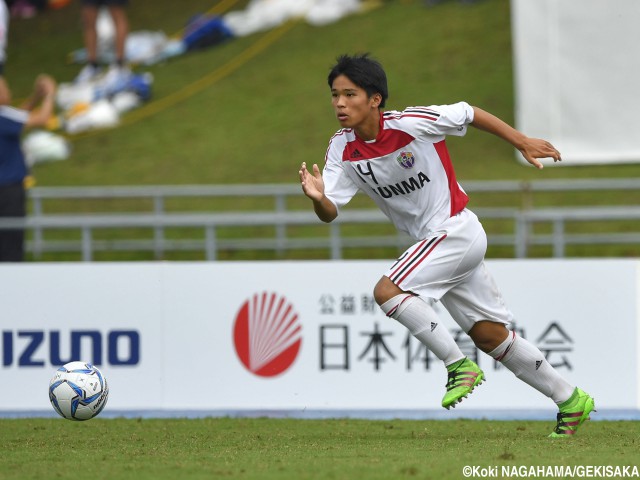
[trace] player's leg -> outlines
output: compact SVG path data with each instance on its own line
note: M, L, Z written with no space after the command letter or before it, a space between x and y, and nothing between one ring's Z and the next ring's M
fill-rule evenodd
M442 302L453 317L469 335L478 348L500 362L520 379L554 401L559 407L560 411L556 432L563 436L570 435L574 433L593 409L593 399L589 396L565 380L556 369L552 367L540 350L528 341L506 328L512 319L512 314L506 307L499 290L486 266L482 263L473 274L450 291L442 298Z
M127 15L125 11L126 1L121 0L110 2L108 7L114 23L115 33L115 50L116 60L119 67L123 67L125 65L126 41L129 31L129 25Z
M82 0L81 16L83 31L83 40L87 55L87 63L75 78L75 83L83 83L94 79L99 74L100 70L97 58L97 47L98 41L97 22L99 7L97 0Z
M430 350L438 358L447 366L459 361L465 357L445 326L441 324L439 317L429 303L416 295L402 290L384 275L379 281L374 290L374 296L376 301L387 316L395 319L408 329L410 333Z
M585 392L566 381L555 368L553 368L539 349L525 339L517 335L515 331L508 332L504 326L493 322L482 321L476 323L468 333L479 348L493 344L506 333L506 337L492 351L486 351L490 356L499 361L520 379L554 401L558 406L559 410L556 427L550 437L565 437L575 434L582 423L589 418L589 414L593 411L595 407L593 398Z
M378 283L374 292L376 299L387 316L395 319L409 330L411 334L430 350L437 358L443 361L448 373L446 392L442 401L442 406L447 409L454 407L471 393L484 379L484 373L474 362L463 354L451 334L444 325L429 302L411 293L402 291L385 276ZM386 290L390 295L382 295L380 290Z
M88 2L84 1L82 7L81 14L82 18L83 34L84 45L87 51L87 55L88 63L97 63L97 28L98 6L96 3Z
M564 402L571 396L575 387L571 386L549 363L542 352L535 346L525 339L517 335L515 331L508 331L504 324L490 321L480 321L475 323L468 333L478 348L500 362L511 371L520 379L554 401L557 405Z
M468 274L483 258L484 250L478 253L475 248L469 255L470 237L474 238L483 233L476 217L470 212L465 211L451 220L440 232L410 247L390 268L376 286L374 293L377 302L388 316L397 320L403 325L444 363L448 373L447 390L442 402L443 407L450 408L467 396L484 378L484 374L474 362L463 354L450 333L435 312L431 305L445 292Z
M104 0L107 6L114 25L115 33L115 40L114 44L115 50L115 61L108 69L100 83L102 88L109 92L117 92L122 90L126 85L132 73L126 63L126 42L129 31L129 25L125 9L127 2L126 0Z
M14 217L16 218L25 217L26 213L26 195L22 184L11 184L13 185L0 186L0 217ZM19 262L23 261L24 253L24 229L2 229L0 232L0 262Z

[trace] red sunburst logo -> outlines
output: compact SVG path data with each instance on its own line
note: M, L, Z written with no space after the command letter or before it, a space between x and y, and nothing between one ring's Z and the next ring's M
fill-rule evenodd
M274 293L263 292L254 295L242 305L236 317L234 328L234 340L236 352L240 360L248 370L258 376L269 377L279 375L288 369L296 359L302 342L301 333L302 328L292 304L284 298Z

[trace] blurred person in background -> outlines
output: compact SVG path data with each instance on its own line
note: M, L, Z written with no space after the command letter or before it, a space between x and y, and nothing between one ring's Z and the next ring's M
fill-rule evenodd
M442 407L449 409L467 397L485 378L484 373L472 359L464 355L432 306L439 300L478 349L501 363L521 380L552 400L558 406L557 425L549 437L570 438L594 409L594 398L564 379L537 347L508 327L514 319L484 261L487 244L486 234L476 215L466 208L468 197L457 181L445 140L447 135L464 136L469 125L497 136L517 148L530 164L542 169L541 157L561 161L560 153L547 141L526 136L490 113L464 102L447 105L415 106L399 111L384 111L388 93L386 73L380 63L366 55L340 56L328 76L334 112L341 128L330 140L323 171L314 163L311 170L302 162L299 173L302 190L312 201L314 210L321 221L331 222L359 190L367 194L399 230L411 236L415 241L382 276L374 288L374 298L384 313L402 325L445 365L448 377Z
M0 217L13 217L24 218L26 214L26 203L25 180L29 176L21 143L21 136L25 129L43 127L54 113L57 84L54 79L47 75L39 75L35 82L33 92L20 108L11 107L11 92L4 76L0 74ZM24 258L24 229L0 229L0 262L21 262Z
M4 0L0 0L0 76L3 75L5 59L6 59L6 49L8 34L8 30L9 14L7 6Z
M107 7L113 21L115 32L115 63L110 66L103 81L107 84L117 82L130 73L126 64L125 51L127 37L129 33L129 24L125 8L128 4L128 0L82 0L82 19L84 44L87 52L87 63L76 77L76 83L81 83L93 80L102 72L98 59L98 36L97 23L100 7Z

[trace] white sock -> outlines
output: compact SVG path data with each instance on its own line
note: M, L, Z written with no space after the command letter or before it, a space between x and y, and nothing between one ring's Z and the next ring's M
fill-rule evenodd
M429 349L438 358L447 366L466 357L461 351L450 333L442 323L434 310L430 305L415 295L403 293L396 296L384 303L381 308L387 316L395 319L409 330L411 334Z
M557 405L567 400L572 394L574 389L548 362L540 350L525 339L516 335L515 331L511 331L502 344L488 354L500 362L520 379L554 401Z

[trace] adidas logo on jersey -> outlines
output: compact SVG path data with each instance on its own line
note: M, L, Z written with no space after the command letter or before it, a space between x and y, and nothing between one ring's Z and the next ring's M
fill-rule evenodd
M431 328L430 327L431 332L433 332L435 328L436 328L438 324L434 322L431 322L430 326Z
M538 370L542 364L543 362L543 360L539 360L535 362L535 369Z
M356 149L351 153L350 158L361 158L364 156L358 151L360 150Z

